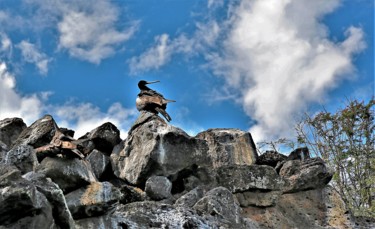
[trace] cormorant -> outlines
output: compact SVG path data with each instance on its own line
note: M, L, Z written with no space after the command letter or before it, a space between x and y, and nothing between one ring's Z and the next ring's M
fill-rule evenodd
M168 122L171 121L171 118L166 111L165 112L168 103L177 101L166 99L159 93L154 90L153 90L146 86L148 84L156 83L161 81L154 81L148 82L144 80L140 80L138 84L139 89L141 90L137 97L136 102L136 106L138 111L142 111L144 110L152 112L156 114L161 113L165 118Z

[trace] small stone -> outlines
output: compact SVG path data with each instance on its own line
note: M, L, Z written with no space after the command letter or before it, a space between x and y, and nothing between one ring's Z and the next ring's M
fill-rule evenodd
M169 198L171 195L172 184L168 179L168 178L161 176L153 176L148 179L146 183L145 190L146 193L151 199L156 200L160 200Z

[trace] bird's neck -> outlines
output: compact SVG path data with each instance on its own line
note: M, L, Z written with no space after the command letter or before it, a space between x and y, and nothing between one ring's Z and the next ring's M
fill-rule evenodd
M150 88L145 85L143 85L138 88L142 91L146 91L151 90Z

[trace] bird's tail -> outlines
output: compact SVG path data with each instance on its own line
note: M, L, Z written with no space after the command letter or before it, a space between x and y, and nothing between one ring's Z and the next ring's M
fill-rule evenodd
M164 109L158 107L156 108L155 109L155 110L162 114L167 121L170 122L171 121L171 117L169 115Z

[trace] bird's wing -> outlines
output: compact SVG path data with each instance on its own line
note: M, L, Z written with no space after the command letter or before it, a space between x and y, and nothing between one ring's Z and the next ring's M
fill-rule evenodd
M142 91L137 95L140 96L145 96L143 95L147 96L158 97L160 100L160 105L165 104L171 102L175 102L177 101L167 99L161 94L154 90L148 90L146 91ZM158 103L159 105L159 102Z
M145 103L151 103L159 105L157 106L161 106L165 103L163 101L165 100L159 96L153 95L151 96L144 93L141 95L138 96L142 98L141 99L145 101Z

